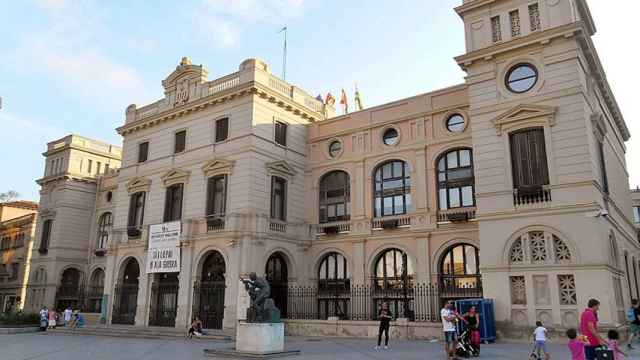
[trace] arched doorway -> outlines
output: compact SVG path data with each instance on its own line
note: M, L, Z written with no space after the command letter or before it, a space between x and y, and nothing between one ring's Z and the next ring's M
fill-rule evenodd
M474 246L469 244L461 243L452 246L448 249L444 253L440 260L439 273L439 277L440 297L447 300L451 299L477 297L482 297L482 292L481 277L479 269L479 250Z
M82 302L82 294L81 274L79 270L74 268L67 268L62 274L60 283L56 295L56 309L60 311L66 309L69 305L74 309L80 309Z
M155 326L174 327L177 313L177 305L179 286L178 272L160 273L154 274L151 289L150 307L149 316L149 326Z
M349 314L350 294L350 281L348 271L347 259L340 253L333 251L323 256L318 267L318 311L320 319L325 319L336 316L342 320L346 320Z
M414 278L415 274L411 260L406 252L397 248L388 248L377 256L374 267L373 286L372 290L373 296L373 306L372 313L377 318L378 311L383 301L387 301L390 310L395 317L405 317L413 320L415 315L413 308L413 292Z
M199 317L203 323L203 327L207 329L222 329L224 313L225 281L226 265L223 256L217 251L211 251L206 257L203 263L199 281L194 284L194 295L193 314L194 318Z
M116 284L114 291L114 306L112 318L112 324L125 324L134 325L137 306L137 301L139 282L140 270L138 262L132 258L127 261L121 276Z
M265 272L267 281L268 281L271 287L271 294L276 306L280 310L282 318L286 318L287 314L288 282L288 270L287 263L285 259L285 255L280 252L275 252L267 260Z
M90 280L89 288L87 294L87 311L94 313L101 313L101 305L103 293L105 273L102 269L98 268L93 273Z

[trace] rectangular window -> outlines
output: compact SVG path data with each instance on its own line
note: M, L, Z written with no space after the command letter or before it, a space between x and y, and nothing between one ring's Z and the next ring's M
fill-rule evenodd
M149 144L148 142L144 142L139 144L138 155L138 161L139 163L146 162L148 158L148 154Z
M276 120L275 125L275 142L280 145L285 146L287 145L286 138L287 128L287 124L284 123Z
M175 138L174 153L179 153L184 151L186 146L186 129L175 133Z
M226 209L227 175L219 175L208 179L207 190L207 216L224 216Z
M52 224L52 220L45 220L43 224L43 226L40 245L39 250L42 254L48 251L48 249L50 241Z
M100 174L101 172L101 162L97 162L96 165L96 174Z
M278 177L272 177L271 192L271 218L283 221L286 221L286 180Z
M539 7L538 3L535 3L528 6L530 22L530 26L531 32L537 31L541 28L540 24Z
M88 170L87 170L90 175L92 171L92 160L88 160Z
M510 12L509 13L511 29L511 36L513 37L517 37L521 35L520 19L518 10L514 10Z
M534 128L516 132L510 134L510 142L512 166L513 182L514 188L526 192L527 190L536 191L541 190L542 185L549 185L547 163L545 146L544 133L542 128Z
M180 220L182 211L183 189L183 184L174 184L176 185L169 186L166 190L165 204L164 217L164 222Z
M128 227L134 229L138 229L142 226L143 222L144 213L145 197L146 192L139 192L131 195L130 202L128 221Z
M636 206L634 207L633 208L634 217L634 221L636 224L640 224L640 206Z
M601 177L601 184L603 192L607 194L609 193L609 189L608 182L606 167L604 148L603 142L599 142L598 145L598 153Z
M222 118L224 119L220 119L215 122L215 142L220 142L226 140L228 137L228 118Z
M501 28L500 17L496 16L491 18L491 24L492 38L493 42L497 42L502 40L501 32Z
M107 163L105 163L104 169L104 173L107 174L108 174L109 170L109 164Z

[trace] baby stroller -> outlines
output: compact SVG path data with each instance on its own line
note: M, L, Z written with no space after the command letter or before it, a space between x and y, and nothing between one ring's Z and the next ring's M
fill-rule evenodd
M472 344L471 339L471 329L465 329L459 336L456 351L456 355L460 357L466 357L464 358L475 357L479 357L479 350Z

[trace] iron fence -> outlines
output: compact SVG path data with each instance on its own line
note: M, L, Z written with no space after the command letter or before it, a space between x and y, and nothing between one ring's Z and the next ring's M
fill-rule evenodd
M410 321L433 322L440 321L439 311L446 300L460 298L473 298L482 297L481 283L477 282L474 287L462 287L450 286L446 283L426 283L410 284L393 288L382 288L374 284L363 284L326 287L308 286L290 286L286 288L272 289L273 296L283 296L277 292L286 291L287 305L287 319L314 319L325 320L331 317L336 317L342 320L378 320L379 311L383 302L387 302L393 318L406 318Z

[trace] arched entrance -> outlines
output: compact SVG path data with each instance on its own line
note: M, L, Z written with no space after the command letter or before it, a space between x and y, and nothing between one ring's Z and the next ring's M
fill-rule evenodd
M74 268L68 268L62 273L60 285L57 290L56 295L56 309L60 311L70 306L74 309L80 309L82 304L83 296L81 282L81 275L80 271Z
M479 269L479 250L474 246L469 244L461 243L452 246L445 252L440 260L439 273L439 277L440 297L445 300L463 298L482 297L482 292L481 277Z
M137 301L139 282L140 270L138 262L132 258L127 261L121 276L116 284L114 291L114 307L112 317L112 324L125 324L134 325L137 305Z
M155 326L174 327L177 313L177 305L179 285L178 272L171 273L160 273L154 274L151 289L150 307L149 316L149 326Z
M105 274L102 269L98 268L93 273L90 279L89 288L87 294L87 312L100 313L101 311L101 305L103 293L104 285Z
M199 281L194 284L194 292L193 317L199 317L203 323L203 327L207 329L222 329L224 313L225 281L226 265L223 256L217 251L211 251L206 257L203 263Z
M404 317L413 320L415 316L413 301L414 297L414 280L415 274L412 262L407 253L401 249L395 248L388 248L378 255L374 264L373 285L372 291L373 299L373 306L372 313L376 319L381 305L383 301L387 302L390 310L394 317Z
M287 263L285 259L285 255L280 252L276 252L267 259L265 272L267 281L268 281L271 287L271 294L276 306L280 310L282 318L286 318L287 314L288 282L288 270Z

